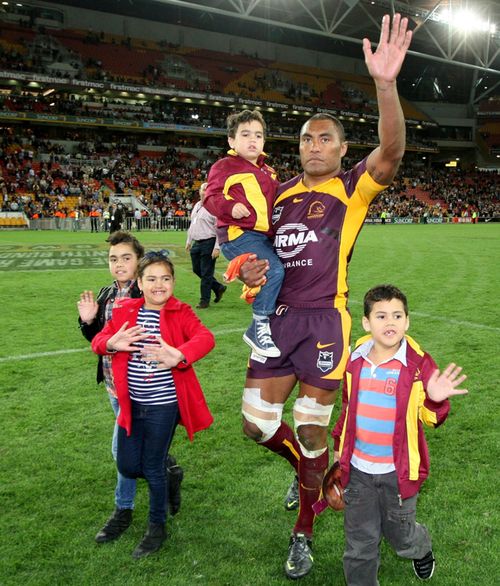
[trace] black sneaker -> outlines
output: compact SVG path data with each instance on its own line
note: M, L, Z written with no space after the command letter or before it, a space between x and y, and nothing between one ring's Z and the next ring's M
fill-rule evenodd
M296 510L299 506L299 489L298 478L296 475L289 487L284 500L284 505L286 510L289 511Z
M105 543L117 539L130 525L132 521L132 509L118 509L117 507L112 515L106 522L102 529L97 534L94 540L98 543Z
M281 355L280 351L276 346L271 336L271 331L270 329L269 318L257 320L254 319L243 336L243 340L250 346L255 353L265 357L278 357Z
M147 531L141 541L132 553L133 559L138 559L146 556L159 550L164 541L166 540L167 536L165 529L164 524L150 523Z
M422 580L426 580L431 578L434 572L435 566L435 559L431 549L423 558L416 560L416 559L412 561L414 571L417 577Z
M168 455L166 462L166 471L168 491L168 501L169 511L172 516L176 515L179 512L181 504L181 485L184 474L183 470L176 462L175 457Z
M313 566L312 545L312 541L306 537L303 533L292 534L290 540L288 558L285 564L285 572L288 578L293 579L298 579L303 577L309 573Z

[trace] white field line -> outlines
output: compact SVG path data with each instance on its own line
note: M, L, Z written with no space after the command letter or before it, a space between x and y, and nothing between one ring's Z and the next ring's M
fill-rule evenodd
M87 348L69 349L60 350L28 354L12 356L2 357L0 358L0 362L4 362L24 360L34 359L38 358L55 356L60 355L75 353L89 351L90 349L88 346Z
M476 323L453 319L441 316L433 316L433 315L415 311L410 311L410 316L413 315L431 320L444 322L450 324L462 327L480 329L496 332L500 332L500 327L490 326L489 325Z
M68 354L83 352L91 352L90 346L83 348L65 349L59 350L11 356L0 357L0 363L5 362L17 361L48 357L58 356ZM240 333L244 331L244 328L235 328L237 329L217 330L213 332L215 336L222 336L235 333Z
M62 355L81 352L91 352L89 347L83 348L67 349L52 351L35 353L29 354L0 357L0 363L5 362L10 362ZM451 319L444 317L427 314L419 312L411 312L411 314L428 319L445 322L457 326L475 329L480 329L500 333L500 327L488 326L488 325ZM234 328L223 330L214 330L214 336L223 336L235 333L241 333L245 328Z
M70 268L62 266L61 268L55 267L44 269L16 269L15 271L16 273L25 272L34 273L32 272L40 273L44 272L79 271L107 271L109 274L109 270L106 266L102 267L80 267ZM185 268L186 267L175 266L175 272L183 271L188 272L192 272L191 269ZM0 274L10 272L8 269L4 269L4 270L0 268Z

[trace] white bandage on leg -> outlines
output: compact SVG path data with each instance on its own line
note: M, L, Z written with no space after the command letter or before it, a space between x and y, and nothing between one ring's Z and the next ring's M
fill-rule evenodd
M293 410L293 415L295 430L297 431L298 427L302 425L312 425L322 427L327 427L330 421L333 405L323 405L317 402L315 398L304 396L296 399ZM312 451L306 449L298 439L302 452L306 458L316 458L322 455L327 449L327 447Z
M262 437L260 442L264 442L270 439L274 435L281 425L282 414L284 405L283 403L270 403L262 399L259 388L244 388L242 404L242 413L246 420L256 425L262 433Z
M314 425L323 427L327 427L329 425L332 411L334 405L322 405L314 398L309 397L307 396L297 398L294 404L293 411L294 424L296 429L301 425Z

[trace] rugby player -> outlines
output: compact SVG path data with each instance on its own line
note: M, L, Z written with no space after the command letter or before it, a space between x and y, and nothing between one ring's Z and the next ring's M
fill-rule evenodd
M351 321L347 306L348 294L347 271L353 248L372 200L391 183L402 159L405 147L405 122L397 91L396 81L411 40L407 19L395 14L391 24L389 15L383 17L379 44L373 53L369 39L363 39L363 49L367 68L375 83L379 114L379 146L350 170L342 170L342 159L348 149L342 125L335 117L323 113L312 116L301 128L299 149L303 173L284 184L278 190L273 210L274 246L285 268L285 277L278 299L276 314L271 317L272 336L282 353L279 358L268 358L252 353L249 364L242 405L244 433L259 444L288 460L298 474L300 502L298 517L292 532L285 569L286 575L293 580L309 574L313 564L312 545L314 514L312 506L318 499L324 474L328 466L327 433L334 402L348 357ZM267 267L265 260L257 260L242 266L241 277L250 287L259 285ZM295 433L282 419L283 408L297 382L299 387L293 410Z

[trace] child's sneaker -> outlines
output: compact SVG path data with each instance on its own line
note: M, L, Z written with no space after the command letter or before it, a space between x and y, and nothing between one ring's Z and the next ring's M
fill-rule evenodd
M281 353L272 340L270 326L268 317L263 319L254 319L243 336L243 340L251 347L253 351L262 356L267 357L279 357Z
M435 560L431 549L423 558L417 560L413 560L413 568L416 576L422 580L426 580L431 578L433 574L435 567Z

